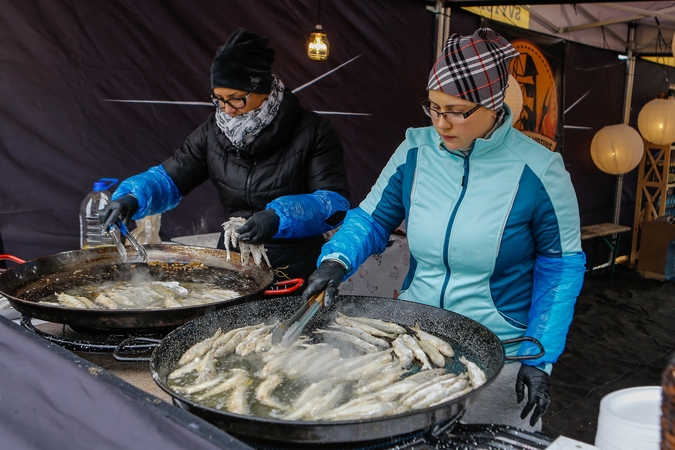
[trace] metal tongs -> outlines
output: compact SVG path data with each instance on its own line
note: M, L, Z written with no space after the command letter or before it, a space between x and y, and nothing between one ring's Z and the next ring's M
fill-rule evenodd
M120 236L117 231L119 230L114 223L112 224L107 232L112 238L116 246L121 258L122 262L126 262L128 258L126 249L121 241Z
M129 231L124 223L121 219L117 219L111 226L109 231L121 256L123 262L127 262L127 254L126 249L122 243L119 236L114 231L115 226L119 230L120 234L124 236L134 248L143 263L147 263L148 259L147 251L145 249L133 236Z
M324 304L324 300L325 290L313 296L288 320L276 326L272 334L272 343L277 344L281 343L283 348L288 348L300 335L307 324L316 313Z

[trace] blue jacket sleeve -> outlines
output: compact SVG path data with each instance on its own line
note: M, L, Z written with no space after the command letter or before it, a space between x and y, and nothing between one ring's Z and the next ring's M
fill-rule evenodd
M552 364L556 362L564 349L567 333L573 317L575 303L583 284L585 269L585 253L578 253L573 255L557 258L551 258L538 255L535 263L534 272L533 298L529 314L528 326L525 335L536 338L544 347L546 353L543 357L532 360L521 361L524 365L536 366L550 373ZM540 352L534 344L524 341L517 355L534 355Z
M112 196L112 201L126 194L132 194L138 199L139 205L139 209L131 219L138 220L146 216L162 213L175 207L180 201L182 197L175 183L162 166L158 165L149 169L145 172L135 175L123 181Z
M332 225L325 223L327 219L337 212L349 210L350 203L346 198L336 192L324 190L318 190L310 194L292 195L280 197L267 204L267 208L275 211L280 218L279 229L273 238L300 238L320 235L334 228L340 224Z
M371 254L384 252L390 233L361 208L357 207L349 211L341 228L323 247L319 259L319 263L326 259L337 259L345 264L348 271L344 278L345 279L352 275Z

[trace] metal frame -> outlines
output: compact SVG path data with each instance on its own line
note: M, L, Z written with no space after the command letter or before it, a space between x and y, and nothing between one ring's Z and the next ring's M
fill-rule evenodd
M654 219L665 214L668 190L675 187L675 183L668 183L668 175L669 167L672 156L672 148L670 144L658 145L644 140L645 151L639 167L638 187L636 196L635 211L630 261L632 265L636 264L639 254L639 241L643 223Z

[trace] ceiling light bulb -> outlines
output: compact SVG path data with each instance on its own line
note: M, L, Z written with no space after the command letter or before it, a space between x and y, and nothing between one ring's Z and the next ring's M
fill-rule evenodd
M316 25L315 31L311 33L308 43L307 52L309 58L313 60L327 60L329 53L329 44L326 33L323 32L321 25Z

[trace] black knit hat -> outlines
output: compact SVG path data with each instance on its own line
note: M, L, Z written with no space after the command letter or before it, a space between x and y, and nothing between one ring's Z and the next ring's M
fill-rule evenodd
M211 69L211 88L221 87L251 92L266 94L270 93L272 81L271 65L274 59L275 51L267 46L269 39L244 29L240 28L233 33L225 44L217 50Z

